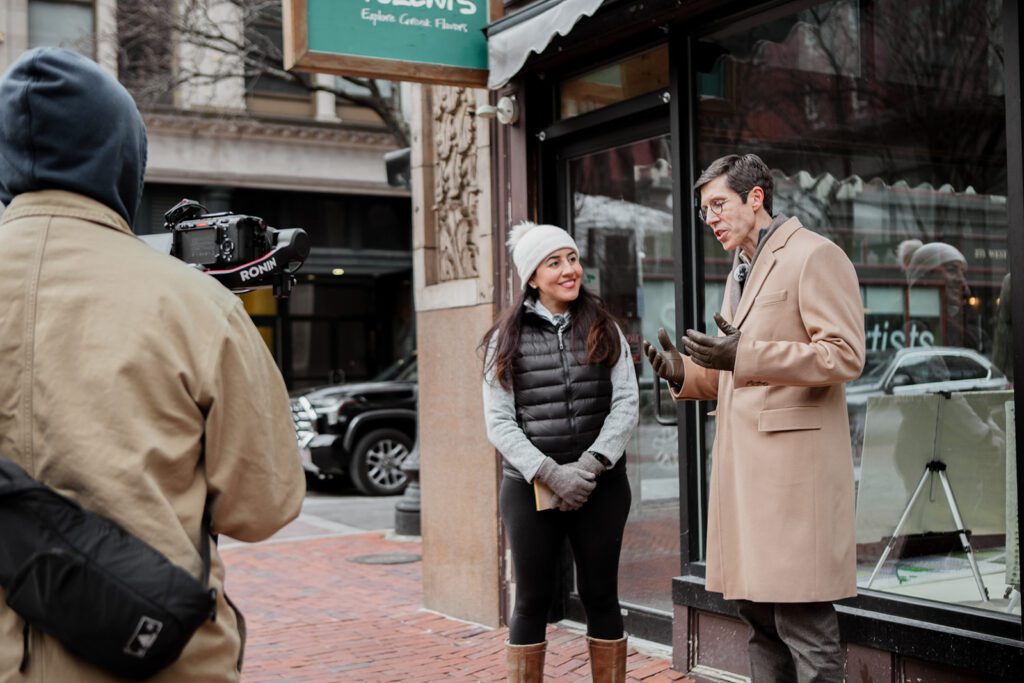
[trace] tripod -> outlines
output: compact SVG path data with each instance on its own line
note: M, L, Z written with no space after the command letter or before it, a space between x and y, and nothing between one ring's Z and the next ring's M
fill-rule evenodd
M943 488L947 502L953 517L957 532L963 549L966 554L980 594L984 603L989 601L988 593L982 580L980 571L969 539L951 488L946 472L946 464L938 460L932 460L925 465L925 470L913 494L910 498L895 529L886 546L865 587L870 588L878 573L884 564L893 548L901 530L907 520L912 509L927 482L933 482L933 478L937 476Z

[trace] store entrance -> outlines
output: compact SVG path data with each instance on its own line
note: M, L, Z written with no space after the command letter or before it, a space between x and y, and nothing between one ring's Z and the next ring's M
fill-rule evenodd
M676 288L682 275L673 258L674 229L672 198L671 145L666 123L655 122L612 138L604 137L565 147L558 156L562 222L572 232L580 249L586 287L600 296L616 317L628 341L640 386L640 423L625 451L633 501L623 540L619 576L619 593L629 632L664 641L670 637L672 608L671 579L680 573L680 519L678 426L659 424L654 413L652 371L640 353L642 339L655 339L659 327L676 334ZM582 607L574 593L570 592L569 614L582 616Z

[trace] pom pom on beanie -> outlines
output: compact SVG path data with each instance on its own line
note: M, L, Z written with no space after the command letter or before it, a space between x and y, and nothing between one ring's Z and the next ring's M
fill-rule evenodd
M569 248L579 254L579 250L574 240L568 232L558 226L528 222L522 222L511 229L507 243L524 290L527 286L529 280L542 261L549 255L562 249Z

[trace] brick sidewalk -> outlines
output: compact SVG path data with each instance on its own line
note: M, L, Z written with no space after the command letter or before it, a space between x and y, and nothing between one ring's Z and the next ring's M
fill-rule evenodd
M354 563L351 558L386 553L420 553L420 543L386 540L381 532L324 537L321 529L305 527L301 518L271 542L253 545L231 544L221 550L228 568L228 592L247 615L249 631L243 679L245 683L261 681L503 681L505 677L503 645L506 629L492 630L422 610L421 563L387 565ZM585 638L573 630L551 626L548 632L549 645L545 681L573 681L590 680ZM630 681L657 682L687 680L670 669L668 659L643 654L630 647L627 667Z

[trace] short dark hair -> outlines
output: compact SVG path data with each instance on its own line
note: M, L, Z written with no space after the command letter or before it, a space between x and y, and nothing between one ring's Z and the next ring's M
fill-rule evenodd
M746 203L749 192L755 187L761 187L764 193L764 207L768 213L772 214L773 196L773 181L768 167L760 157L752 153L743 155L728 155L715 160L703 171L694 185L694 190L698 195L702 186L722 175L726 175L728 187L740 195L742 203Z

